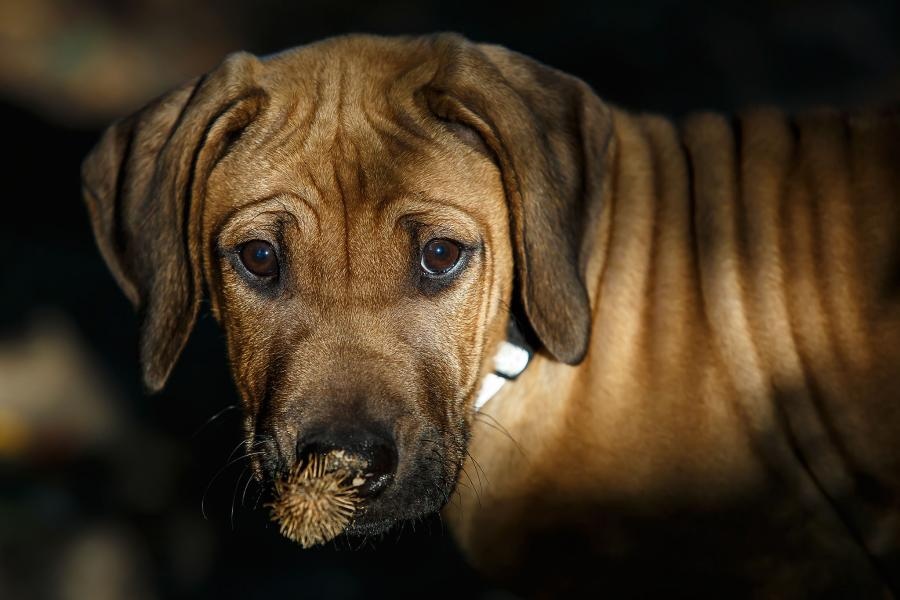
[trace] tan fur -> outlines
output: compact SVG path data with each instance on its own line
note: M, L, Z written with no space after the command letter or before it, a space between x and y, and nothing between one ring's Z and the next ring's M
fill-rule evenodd
M143 313L142 358L149 387L160 388L190 330L204 283L227 336L234 378L246 405L248 434L258 436L268 457L289 457L310 422L369 418L388 425L401 448L394 498L371 503L369 514L408 519L432 508L459 481L446 511L462 548L479 568L531 595L581 591L640 596L647 593L743 593L760 596L881 593L898 584L900 525L900 123L894 114L850 115L821 111L794 119L770 109L728 117L701 113L679 123L608 107L584 83L507 50L445 35L426 38L342 37L260 60L244 55L112 128L84 166L85 189L99 245L121 285ZM543 345L531 366L474 416L471 402L506 326L511 305ZM481 247L452 286L432 295L412 288L416 245L443 235ZM262 235L277 237L286 280L278 293L251 291L231 262L236 245Z
M461 502L450 507L465 549L501 572L534 573L536 585L548 577L546 546L528 547L530 537L559 537L560 551L581 533L591 554L552 572L553 586L578 585L587 572L619 589L643 589L642 571L720 584L755 585L760 595L825 593L831 589L878 591L868 553L875 554L876 569L895 578L900 480L900 345L897 316L898 189L892 177L900 156L900 125L895 117L847 117L829 113L801 119L792 133L788 117L765 109L739 116L740 141L729 122L715 114L690 117L680 131L662 119L615 112L615 176L598 233L613 232L588 281L594 314L591 350L578 370L542 358L483 409L489 419L477 421L471 452L488 484L477 495L463 489ZM715 545L700 543L709 528L720 526ZM745 522L719 514L731 505Z

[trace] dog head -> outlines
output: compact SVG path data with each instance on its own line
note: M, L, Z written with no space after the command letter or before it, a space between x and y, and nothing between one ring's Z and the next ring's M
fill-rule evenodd
M502 48L474 44L452 34L422 38L342 37L260 59L242 52L228 57L219 68L161 97L137 113L111 126L83 165L83 186L95 234L104 259L140 315L140 354L145 382L152 391L162 387L194 324L204 289L226 334L233 375L242 398L258 477L271 479L310 453L345 448L367 458L370 476L363 491L368 505L350 531L369 532L439 509L453 490L465 453L473 400L506 328L510 302L521 303L529 325L549 356L568 363L579 363L587 349L591 313L582 275L592 241L586 234L599 211L603 164L610 128L608 111L584 83Z

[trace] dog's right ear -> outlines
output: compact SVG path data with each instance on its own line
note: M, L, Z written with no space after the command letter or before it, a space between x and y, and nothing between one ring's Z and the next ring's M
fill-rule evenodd
M157 99L138 112L110 126L82 165L82 184L92 226L100 250L115 279L140 315L140 353L144 382L151 391L158 391L164 384L194 325L202 294L200 220L207 177L217 162L262 109L267 96L255 82L261 63L251 54L237 53L228 57L217 69Z

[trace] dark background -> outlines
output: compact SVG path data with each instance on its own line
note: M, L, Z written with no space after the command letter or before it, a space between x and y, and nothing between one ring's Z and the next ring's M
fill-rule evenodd
M208 313L203 316L166 390L153 397L144 395L139 379L135 317L96 252L79 189L79 164L105 125L184 79L213 67L226 52L243 48L261 55L335 34L357 32L393 34L456 30L476 40L503 44L586 79L603 98L622 106L680 116L693 109L734 110L749 104L776 104L792 110L829 103L849 108L887 104L900 92L900 3L892 1L636 1L491 5L470 0L401 2L265 1L241 4L152 0L130 3L88 1L6 0L0 6L0 121L3 125L3 184L0 188L0 598L197 598L318 597L353 598L411 594L495 598L507 597L465 566L437 517L380 538L304 551L281 539L256 504L258 492L238 455L240 412L226 365L222 335Z

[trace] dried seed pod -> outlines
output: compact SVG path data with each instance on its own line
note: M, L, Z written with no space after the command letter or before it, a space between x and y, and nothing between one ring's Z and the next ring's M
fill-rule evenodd
M304 463L298 463L288 476L275 482L275 500L269 504L272 519L278 523L281 534L307 548L330 541L342 532L353 517L360 503L356 487L365 480L358 475L357 460L341 451L334 451L324 456L313 455Z

